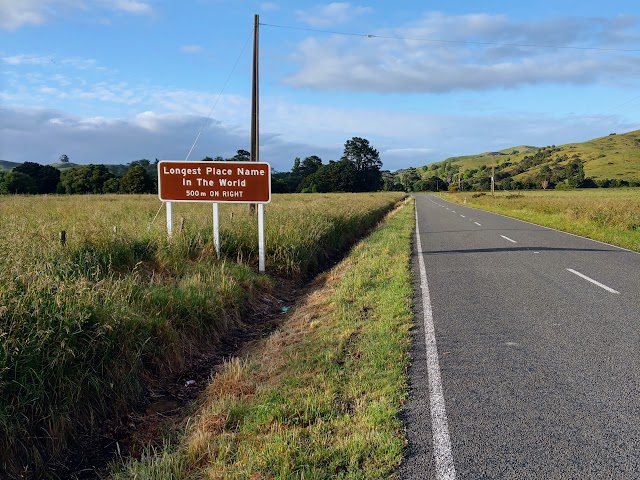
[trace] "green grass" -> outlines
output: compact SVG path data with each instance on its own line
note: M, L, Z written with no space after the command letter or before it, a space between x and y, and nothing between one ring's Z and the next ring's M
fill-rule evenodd
M166 478L202 479L391 479L401 460L405 441L399 411L408 394L406 375L411 339L412 313L410 303L412 288L409 264L411 238L414 222L412 204L403 207L368 238L357 245L346 259L317 281L318 287L303 304L297 307L286 324L247 357L230 360L215 377L179 445L149 452L142 461L128 461L114 472L113 479L159 480Z
M578 143L567 144L558 146L552 157L556 158L566 156L570 158L577 154L584 163L585 176L597 179L622 179L630 181L640 181L640 130L602 137ZM459 165L461 173L469 169L477 169L483 165L491 166L493 160L498 165L508 160L515 165L521 162L526 155L532 156L537 147L518 146L501 150L502 155L493 156L488 152L475 155L471 155L448 158L445 162L452 161L453 165ZM537 174L541 166L536 166L514 177L518 181ZM507 172L512 171L515 167L507 167ZM560 165L566 165L567 161L561 161ZM518 152L514 154L514 150Z
M628 188L626 189L592 189L561 191L522 191L515 193L497 192L494 199L489 195L481 195L465 192L454 194L443 194L444 198L461 203L466 199L466 205L491 211L527 221L576 234L636 251L640 251L640 188Z
M154 196L0 196L0 215L4 227L0 233L0 340L0 477L23 474L39 478L47 474L50 460L59 457L77 432L96 432L106 417L121 415L143 396L143 380L179 370L191 357L206 349L215 348L250 309L259 295L270 290L279 276L302 279L320 270L381 219L402 196L397 194L276 196L266 212L267 276L255 274L258 226L245 205L221 207L223 257L217 261L211 242L211 207L207 205L174 205L175 218L184 217L184 229L167 240L162 217L152 222L160 204ZM58 242L58 231L66 229L68 241L63 248Z
M4 160L0 160L0 172L9 171L16 167L16 166L20 165L20 163L12 162Z

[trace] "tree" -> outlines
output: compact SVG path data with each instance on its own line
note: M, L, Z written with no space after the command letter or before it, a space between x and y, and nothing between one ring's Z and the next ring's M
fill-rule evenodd
M381 172L383 180L383 190L388 191L403 191L404 189L399 180L398 175L394 174L387 170Z
M448 185L445 181L435 175L425 180L420 180L414 183L413 188L414 191L444 191L448 190Z
M307 157L300 163L299 168L301 174L303 178L316 172L322 165L322 159L315 155L312 155Z
M353 163L356 172L355 191L375 191L380 189L383 185L383 181L380 169L382 165L378 151L371 146L368 140L358 137L354 137L346 142L345 141L344 152L341 161L348 161Z
M153 164L147 159L142 159L131 162L127 167L130 168L137 165L142 166L147 173L150 178L152 183L151 188L151 192L157 192L158 174L158 165L159 161L157 159ZM126 171L122 174L126 173Z
M60 171L52 166L43 166L37 163L31 162L26 162L14 168L13 170L27 175L33 179L37 187L37 193L42 194L55 193L60 179Z
M102 191L106 194L111 193L118 193L120 190L120 179L115 177L109 179L104 182Z
M120 192L125 193L135 194L152 193L154 190L154 183L152 177L142 165L132 165L127 171L120 180Z
M300 185L299 190L305 193L320 192L352 192L356 191L356 186L355 182L357 173L353 162L346 160L341 160L337 162L332 161L318 169L316 172L306 177Z
M34 194L38 193L36 182L29 175L15 171L10 171L5 173L4 173L0 179L0 194Z
M103 193L104 184L110 179L116 176L110 173L105 165L82 165L66 170L61 173L60 182L61 187L60 190L67 194L88 193Z
M64 154L59 157L59 161L63 163L69 163L69 157L65 154Z
M541 187L546 190L549 186L553 186L551 181L552 175L553 177L553 172L549 165L545 164L540 169L538 173L535 178L540 184Z
M236 151L238 152L233 157L228 160L230 161L250 161L250 152L242 149Z
M376 167L379 168L382 166L378 151L371 147L368 140L358 137L354 137L346 142L345 141L344 152L340 160L348 160L354 163L357 171L361 171Z
M420 178L415 168L412 167L408 169L401 172L397 175L399 181L403 188L403 191L409 192L413 190L413 186Z
M578 158L574 158L565 168L565 172L566 182L569 187L579 187L581 183L585 180L584 168L582 162Z
M299 157L294 158L294 162L293 166L291 170L292 175L297 176L301 176L300 167L301 161Z

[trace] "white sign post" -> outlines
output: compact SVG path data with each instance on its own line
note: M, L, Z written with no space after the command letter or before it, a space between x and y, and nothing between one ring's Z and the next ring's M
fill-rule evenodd
M172 236L173 229L172 216L172 202L168 201L167 203L166 201L166 219L167 233L169 238L173 237Z
M265 269L265 253L264 218L264 204L258 204L258 232L259 254L259 271L264 273Z
M271 202L271 175L270 164L263 162L215 162L159 161L158 166L158 191L160 200L166 202L167 232L170 238L173 232L172 215L172 202L189 202L212 203L213 229L213 239L216 252L220 257L219 218L218 203L258 203L258 224L259 272L265 272L265 264L264 204Z
M213 203L213 237L214 245L217 257L220 258L220 248L219 225L219 212L218 203Z

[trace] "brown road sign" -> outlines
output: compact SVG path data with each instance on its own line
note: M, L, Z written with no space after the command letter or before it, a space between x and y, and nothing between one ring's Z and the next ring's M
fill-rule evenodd
M161 201L192 202L243 203L269 203L271 199L271 182L270 165L265 162L173 161L159 161L158 166L158 185L159 197Z

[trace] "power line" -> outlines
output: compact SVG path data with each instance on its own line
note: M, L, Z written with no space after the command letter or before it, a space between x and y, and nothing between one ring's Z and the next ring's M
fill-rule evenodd
M229 81L235 70L250 40L253 35L253 28L250 34L247 39L231 70L209 113L196 137L194 142L185 159L185 161L188 159L200 137L204 129L209 121L216 106Z
M228 76L211 109L207 117L204 121L189 151L186 156L185 161L188 160L204 129L209 121L218 102L236 68L253 34L253 27L250 33ZM162 208L167 202L163 201L151 222L149 223L148 227L149 231L159 214Z
M562 49L596 51L630 52L640 52L640 49L626 49L598 47L587 47L560 45L528 44L485 42L426 38L414 37L388 36L372 34L365 34L350 32L334 31L282 25L264 23L260 23L260 25L277 28L305 31L319 33L368 38L375 38L391 40L415 41L439 43L460 44L487 46L517 47L530 48Z
M617 110L634 102L639 99L640 99L640 96L636 96L630 100L611 108L611 109L604 113L608 113ZM623 111L635 106L631 105L633 106L629 106L626 108L622 109Z

